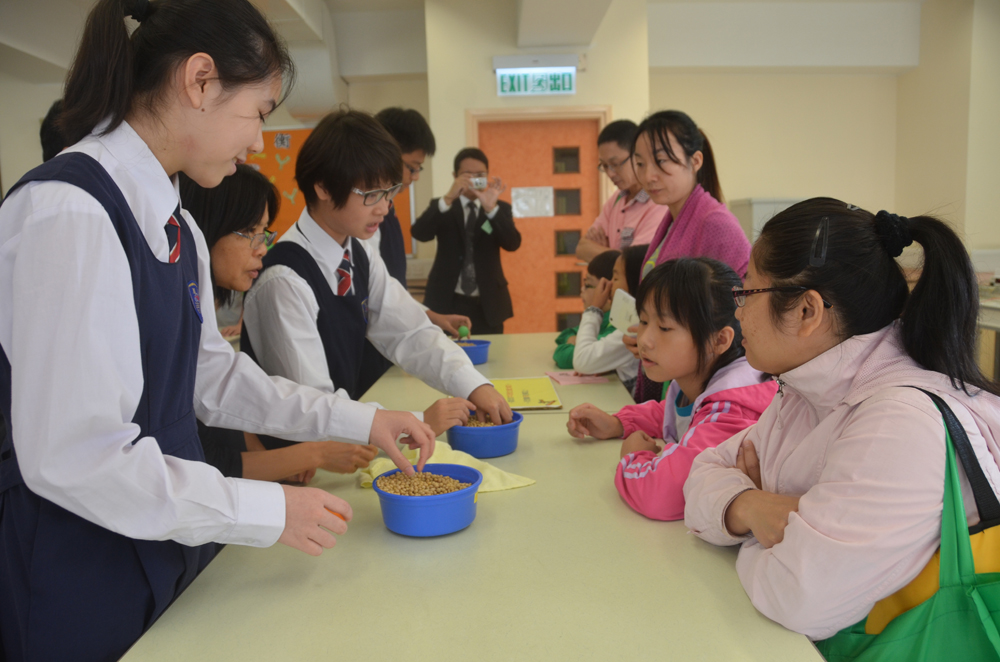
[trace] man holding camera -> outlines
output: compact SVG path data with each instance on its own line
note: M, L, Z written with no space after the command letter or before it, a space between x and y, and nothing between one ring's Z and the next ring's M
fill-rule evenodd
M454 181L449 191L441 198L432 200L428 208L411 227L412 236L419 241L438 240L435 260L428 279L424 304L436 313L466 315L472 322L471 330L477 334L503 333L503 322L513 316L511 299L500 261L500 248L509 251L518 250L522 239L513 221L511 205L498 199L505 187L500 178L489 177L487 156L478 148L465 148L456 155L454 162Z

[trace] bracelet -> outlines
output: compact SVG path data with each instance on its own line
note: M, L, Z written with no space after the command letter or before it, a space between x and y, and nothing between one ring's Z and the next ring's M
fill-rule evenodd
M601 308L594 306L588 306L583 313L594 312L603 318L604 312Z

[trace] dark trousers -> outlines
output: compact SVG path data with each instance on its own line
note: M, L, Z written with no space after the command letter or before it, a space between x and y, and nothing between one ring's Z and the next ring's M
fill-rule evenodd
M490 325L486 318L481 298L455 294L453 298L451 310L438 311L442 314L456 314L468 316L472 323L471 332L476 335L491 334L504 334L503 322L496 326Z

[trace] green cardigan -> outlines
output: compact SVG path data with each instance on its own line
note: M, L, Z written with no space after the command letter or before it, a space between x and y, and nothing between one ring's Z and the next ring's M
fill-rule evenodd
M561 369L572 369L575 345L567 342L569 338L577 334L579 327L573 327L567 329L560 333L556 340L557 347L553 355L553 358L557 366ZM599 339L604 337L615 331L615 327L611 325L609 320L610 312L605 312L602 321L598 336Z

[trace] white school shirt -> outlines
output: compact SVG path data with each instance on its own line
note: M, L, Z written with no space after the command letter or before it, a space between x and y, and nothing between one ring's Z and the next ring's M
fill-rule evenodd
M617 329L603 338L598 338L604 314L588 308L582 315L580 324L578 328L573 356L573 367L575 371L585 374L598 374L615 370L620 380L626 383L637 378L640 361L633 356L622 340L624 333Z
M468 209L468 204L474 201L476 209L476 214L475 218L478 218L478 212L481 207L481 203L477 200L473 201L461 194L458 199L460 203L463 212L464 224L464 232L467 228L472 219ZM442 214L448 212L450 206L445 201L443 196L439 200L439 210ZM492 220L498 212L499 208L499 203L493 209L486 214L487 220ZM461 286L461 277L459 277L455 290L455 293L466 296ZM479 297L479 290L477 286L469 296L474 297Z
M62 182L34 182L15 191L0 209L0 343L12 365L12 435L25 485L35 493L100 526L136 539L173 540L189 546L213 542L268 546L276 542L284 528L284 494L279 484L225 477L211 465L163 455L153 437L139 438L139 427L132 423L143 387L139 332L128 259L106 210L84 190ZM248 357L236 354L218 332L213 306L204 306L194 397L195 414L208 425L271 434L302 441L331 437L365 444L376 409L267 376ZM68 150L91 155L104 167L121 190L153 254L162 262L169 262L165 223L179 203L179 191L141 138L125 123L104 137L92 134ZM181 250L197 250L201 292L212 292L209 253L203 235L186 211L181 212L194 238L195 246L181 245Z
M381 257L361 241L369 261L367 339L391 361L436 389L454 396L466 397L479 386L491 383L476 370L463 350L447 338L441 330L430 322L425 312L398 281L390 276ZM244 323L254 342L254 351L260 364L268 374L282 375L294 381L346 397L346 391L337 388L330 376L324 347L317 325L319 305L311 286L290 267L275 264L264 271L244 298ZM337 271L345 251L304 209L299 219L282 237L280 242L291 242L303 247L316 262L332 290L337 292Z

